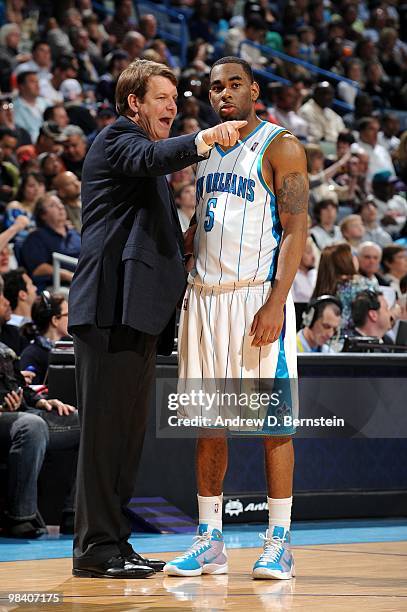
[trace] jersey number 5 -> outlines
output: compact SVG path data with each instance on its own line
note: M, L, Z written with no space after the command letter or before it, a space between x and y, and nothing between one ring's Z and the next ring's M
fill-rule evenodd
M210 198L207 203L206 211L206 215L204 224L204 228L206 232L208 232L212 230L214 223L214 219L215 215L213 210L210 209L212 208L216 208L217 202L217 198Z

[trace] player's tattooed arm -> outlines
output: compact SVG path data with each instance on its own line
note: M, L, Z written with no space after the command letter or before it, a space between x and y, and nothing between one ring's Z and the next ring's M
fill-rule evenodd
M291 172L283 176L281 185L277 190L276 194L279 213L287 213L293 215L297 215L305 212L308 208L308 183L302 173L298 172Z
M255 315L250 332L253 337L252 346L265 346L277 340L280 335L284 322L284 308L290 288L300 263L305 244L307 233L308 192L308 181L306 160L304 150L301 144L292 135L284 135L278 140L273 142L267 153L266 166L263 159L263 170L273 170L268 175L276 195L276 202L283 233L279 248L279 254L276 273L271 291L266 302Z

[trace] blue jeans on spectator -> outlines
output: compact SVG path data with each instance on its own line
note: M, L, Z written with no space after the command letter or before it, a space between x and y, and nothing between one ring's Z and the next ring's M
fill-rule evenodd
M35 518L37 510L37 482L49 440L49 431L46 422L38 415L25 412L5 412L0 415L0 443L2 448L8 446L8 515L14 520L30 520Z
M65 450L79 447L79 422L77 413L66 416L59 416L55 411L49 412L41 410L32 409L26 412L5 412L0 414L0 447L8 449L8 515L11 519L20 520L31 520L35 518L37 511L37 483L43 462L46 450ZM74 482L69 494L65 500L64 511L73 511L73 506L75 487Z

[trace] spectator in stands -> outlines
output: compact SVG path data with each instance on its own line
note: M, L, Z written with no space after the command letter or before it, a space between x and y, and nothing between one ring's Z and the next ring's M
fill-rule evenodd
M382 248L374 242L366 241L361 243L358 250L359 273L369 279L377 287L380 285L385 286L389 286L389 282L385 280L380 272L380 265L382 254Z
M78 63L78 69L77 78L81 83L93 86L97 84L99 77L105 70L105 61L92 51L92 44L89 38L89 34L85 28L81 27L73 30L70 36L71 41Z
M178 215L182 230L184 232L189 228L190 222L195 212L196 200L195 189L194 184L189 184L182 186L176 194L175 199L176 202Z
M45 121L40 128L38 138L35 145L35 149L38 156L43 153L54 153L58 154L63 152L63 143L66 139L62 129L54 121Z
M195 40L199 38L205 40L209 43L214 44L216 43L216 25L213 18L212 11L212 3L207 0L197 0L194 5L194 11L190 18L188 23L191 40Z
M356 97L363 86L364 77L363 72L363 66L361 61L357 59L351 59L345 63L345 77L353 81L355 84L351 84L345 81L339 81L337 88L338 96L347 103L352 106L354 106Z
M80 250L80 235L76 230L67 226L67 216L65 208L59 198L51 193L47 194L37 202L34 215L38 229L29 234L22 247L22 261L37 286L41 290L52 283L53 265L52 254L55 252L77 258ZM61 281L67 285L71 282L73 274L73 268L68 264L61 264Z
M9 301L4 295L4 283L2 278L0 276L0 342L6 345L13 350L18 357L27 344L27 340L21 335L17 327L9 324L12 313Z
M92 12L92 7L87 14L84 14L82 21L83 25L87 30L92 46L93 53L97 54L99 57L103 57L108 51L110 47L108 40L109 36L105 30L103 24L100 23L98 15Z
M356 254L356 250L362 241L364 237L365 233L365 229L360 215L356 214L351 214L346 217L341 221L340 225L340 229L343 237L350 246L351 246L352 252Z
M298 95L296 90L294 87L286 85L281 85L276 89L275 100L275 106L268 109L268 110L275 119L278 124L286 128L298 138L305 141L307 140L308 132L307 122L296 112Z
M384 78L384 72L382 66L378 60L372 60L367 63L366 68L366 77L365 90L371 97L374 107L379 110L390 107L390 99L394 96L392 87L388 80Z
M97 129L88 136L87 141L89 147L100 132L100 131L115 121L117 117L114 107L107 103L100 103L98 107L96 118Z
M63 103L59 103L54 105L47 108L44 112L44 122L53 122L62 130L69 125L69 118Z
M19 363L13 350L6 343L0 342L1 395L2 403L0 418L0 439L2 447L8 449L8 482L6 514L1 535L8 537L27 538L35 538L48 532L37 508L37 481L46 450L78 449L79 440L79 421L75 408L56 399L46 399L36 394L27 384L19 369ZM71 489L65 501L60 533L66 533L72 529L74 478L73 472Z
M73 49L68 36L66 32L60 27L56 19L52 17L46 22L45 27L45 33L46 39L51 48L52 56L57 58L61 55L65 53L72 53Z
M29 134L26 130L15 125L14 116L14 106L11 96L4 96L0 95L0 126L8 128L16 132L18 139L18 146L26 145L31 144L31 139Z
M386 344L393 344L392 340L386 336L393 326L392 316L387 301L381 292L377 290L367 290L359 293L352 302L352 318L355 326L350 331L350 336L362 336L375 337L382 340Z
M324 167L324 155L320 146L313 143L305 145L305 151L307 159L307 166L310 190L310 198L311 204L328 197L326 193L334 193L334 197L338 202L339 196L343 199L345 199L352 195L349 184L342 186L332 180L332 177L346 165L351 156L349 152L342 156L340 160L332 164L327 168Z
M126 50L114 50L109 56L108 67L108 71L101 76L96 87L96 97L103 102L107 102L114 106L115 102L115 93L117 81L122 71L129 65L130 58ZM134 32L129 32L126 36L130 36Z
M96 128L96 123L94 118L88 109L84 104L84 98L81 85L76 79L66 79L61 85L60 89L65 101L65 107L71 124L80 128L87 135L93 132Z
M299 115L308 123L308 137L311 142L318 142L322 140L336 144L339 133L346 129L342 119L331 107L333 101L334 93L333 87L326 81L317 84L314 89L313 97L300 108Z
M115 0L115 11L112 18L108 18L104 25L106 31L110 36L113 44L120 44L127 32L136 29L136 22L132 19L133 5L132 0Z
M16 131L4 126L0 126L0 147L3 153L3 161L9 162L18 167L18 163L16 159L15 153L17 148L18 142L18 134Z
M378 216L377 205L372 196L368 196L360 205L358 209L358 213L361 217L365 230L364 241L370 241L377 244L382 248L392 243L392 239L389 233L385 231L383 227L378 222Z
M316 261L313 246L313 241L311 237L308 237L298 270L294 279L292 290L292 295L294 303L308 303L310 300L315 287L317 272L315 267Z
M0 30L0 90L4 92L9 92L13 90L10 82L11 74L19 64L29 59L30 54L23 54L19 52L19 45L21 37L21 31L19 25L15 23L5 23Z
M177 135L184 135L193 133L198 131L201 129L200 125L198 121L195 117L183 116L179 121L178 126Z
M391 287L395 290L398 297L401 295L400 285L400 281L407 273L407 249L402 246L396 245L389 245L384 248L382 254L382 267L385 273L384 278L389 282Z
M10 270L10 252L8 244L8 240L5 245L6 246L0 246L0 275L4 274ZM5 232L4 232L0 234L0 242L2 236ZM6 232L10 232L10 228L9 230L6 230ZM21 220L25 217L20 217Z
M359 121L364 118L372 116L374 112L373 103L371 98L368 94L363 92L359 92L356 96L354 104L354 108L353 112L346 113L343 118L344 123L348 129L353 130L357 126Z
M234 27L230 29L226 40L225 55L237 55L249 62L254 69L263 67L268 63L268 59L264 56L260 50L250 45L242 45L239 55L238 51L240 44L245 40L251 43L264 44L264 40L266 32L266 26L264 20L258 15L253 15L246 20L244 27Z
M87 150L87 141L84 133L79 126L74 125L70 125L63 131L66 138L64 142L64 152L62 156L62 160L67 170L72 171L80 180L82 173L82 169Z
M362 118L359 124L359 144L369 156L368 176L368 180L372 180L372 177L377 173L383 171L389 171L391 175L395 175L394 166L390 155L384 147L378 143L378 136L380 128L379 121L373 117Z
M171 175L170 180L170 184L172 188L174 193L178 193L183 186L193 183L195 179L195 175L192 166L189 166L172 174Z
M46 290L40 297L35 300L32 309L32 320L35 326L36 332L34 339L24 350L21 355L20 365L23 370L31 369L35 374L32 384L43 384L47 377L49 362L49 355L56 342L69 336L67 328L68 322L68 304L65 297L57 294L51 295Z
M11 317L7 323L20 328L26 323L32 322L32 307L37 297L37 289L32 280L29 276L24 268L18 268L3 275L4 287L4 296L9 301L12 313ZM24 371L27 368L21 367Z
M379 132L378 137L378 143L382 146L389 152L392 157L400 145L400 138L398 138L400 131L400 121L397 114L388 112L383 116L382 121L382 131Z
M40 94L54 105L64 101L63 95L60 91L61 84L67 79L76 78L78 70L78 61L73 55L61 55L55 62L52 68L52 72L46 77L40 79ZM43 117L46 119L53 119L50 117Z
M14 221L17 216L13 211L18 211L19 214L25 214L30 220L33 220L33 215L36 204L39 198L43 196L45 192L45 182L42 175L34 172L23 175L18 191L16 195L16 199L9 204L8 209L10 224Z
M30 222L28 218L24 215L19 215L14 221L7 229L0 233L0 275L3 274L9 270L10 259L9 244L13 239L27 227Z
M50 72L52 63L51 50L47 42L40 39L35 41L31 49L32 59L19 65L16 71L16 74L23 72L34 72L38 74L39 81L44 80L48 80L52 77Z
M334 336L338 334L340 328L342 307L340 301L334 296L325 295L311 301L303 315L303 323L304 327L297 333L297 353L328 353L333 351L329 343Z
M146 40L144 36L139 32L135 31L129 31L123 39L121 46L123 50L127 53L130 62L131 62L141 57L142 53L146 46Z
M47 191L51 189L53 179L56 176L65 169L62 161L60 157L54 153L44 153L38 157L40 164L40 170L45 180L46 188Z
M398 148L395 154L395 163L397 170L397 174L407 187L407 130L402 133L400 139L400 143Z
M295 62L288 60L281 60L277 63L277 67L276 71L278 75L290 81L291 81L297 78L309 79L310 75L309 71L301 65ZM299 59L299 53L300 49L299 40L297 35L286 35L283 40L283 52L288 56L294 59Z
M31 142L35 144L43 121L43 113L46 107L49 105L47 101L39 95L39 82L37 73L30 71L18 73L17 80L17 85L19 93L14 102L14 116L16 125L25 129L30 134Z
M11 162L4 160L4 153L2 148L0 145L0 210L14 197L17 190L19 178L19 172L16 166Z
M342 332L347 333L352 326L351 309L351 305L357 294L366 289L374 289L375 283L357 273L358 260L352 254L350 245L346 243L341 243L326 247L321 254L315 289L313 294L313 298L328 294L334 295L340 299L343 309L342 313L341 328Z
M139 19L139 32L143 35L145 39L145 43L146 47L150 47L155 39L157 35L157 21L156 16L150 13L146 13L141 15Z
M317 222L316 225L311 228L310 233L311 236L319 250L322 251L326 247L339 242L343 240L340 228L335 223L337 216L338 206L338 202L333 193L332 193L329 198L318 201L314 206L313 215Z
M388 232L392 235L397 235L404 225L407 218L407 203L405 198L399 194L395 193L397 178L387 170L378 172L373 176L372 183L372 188L374 199L378 209L378 217L382 225L385 225Z
M74 228L80 233L82 225L81 214L82 209L80 196L81 190L81 182L73 172L67 171L58 174L54 179L53 186L56 190L57 195L65 207L68 219Z

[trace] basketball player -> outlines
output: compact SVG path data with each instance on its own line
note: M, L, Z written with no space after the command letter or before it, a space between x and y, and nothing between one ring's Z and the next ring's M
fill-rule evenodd
M196 213L197 227L194 242L194 267L191 271L180 323L179 342L179 378L187 379L297 378L295 313L290 289L304 250L307 233L308 185L305 154L299 141L284 128L258 119L255 113L255 103L259 95L259 86L254 80L250 65L238 57L225 57L214 63L210 76L210 103L223 122L231 119L247 120L247 125L240 130L241 140L230 148L213 147L208 158L198 164L196 189L197 201ZM195 576L203 573L222 574L228 572L227 556L222 534L222 492L227 463L227 438L223 435L216 437L202 437L198 440L196 464L198 489L199 525L195 543L185 553L166 564L164 571L167 575ZM288 427L282 435L277 432L264 438L269 514L269 526L264 537L264 551L253 567L253 578L288 579L294 576L294 563L289 544L294 456L291 436L296 429Z

